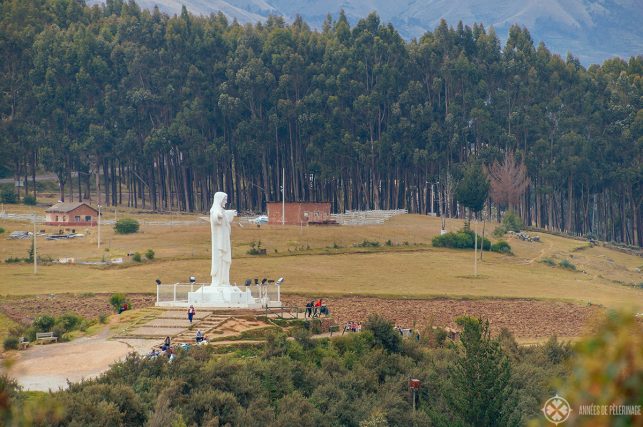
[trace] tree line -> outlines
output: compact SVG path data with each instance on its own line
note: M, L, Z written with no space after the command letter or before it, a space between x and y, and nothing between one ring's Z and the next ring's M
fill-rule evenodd
M528 225L637 245L642 244L643 57L609 60L585 69L571 53L565 59L534 43L527 29L513 26L503 47L493 29L481 25L448 27L446 21L417 40L405 42L394 28L373 14L351 26L342 12L336 20L328 17L320 31L313 31L299 17L289 24L277 16L255 25L239 25L220 14L204 17L183 13L171 17L156 10L143 10L132 1L107 0L105 5L89 7L79 0L2 0L0 10L0 172L24 182L24 193L36 193L36 172L43 169L57 174L63 201L90 199L109 205L122 205L158 210L206 211L216 191L224 190L238 210L262 211L266 201L280 200L283 185L287 201L330 201L334 211L407 208L411 212L464 216L454 192L467 164L473 162L499 170L506 160L527 167L522 192L509 203L487 200L485 213L514 208Z

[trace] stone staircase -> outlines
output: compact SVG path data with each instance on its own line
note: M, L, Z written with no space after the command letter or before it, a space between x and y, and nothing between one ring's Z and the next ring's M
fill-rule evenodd
M230 318L230 315L212 313L198 322L194 322L192 326L172 337L172 344L194 344L197 330L201 330L207 338L208 337L212 336L214 330L218 328Z
M133 322L116 334L113 338L128 340L150 340L156 342L160 345L166 336L170 337L173 345L188 344L194 344L197 330L201 330L209 341L215 341L235 337L245 331L270 326L270 324L256 319L263 313L259 311L249 310L209 310L199 309L191 326L187 318L186 310L182 308L167 308L153 307L142 310L142 314Z
M178 344L194 344L197 330L201 330L208 341L214 341L236 336L245 331L270 326L266 323L258 320L256 320L256 316L241 316L237 314L233 315L220 314L217 312L205 318L197 324L194 324L192 328L183 332L173 337L173 343Z

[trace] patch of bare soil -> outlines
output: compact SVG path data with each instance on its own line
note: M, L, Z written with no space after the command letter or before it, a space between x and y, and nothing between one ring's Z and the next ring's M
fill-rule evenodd
M14 321L23 324L31 324L36 317L43 315L59 316L66 313L74 313L89 319L96 318L101 314L112 314L113 310L109 303L111 294L83 294L79 295L69 294L52 294L48 295L40 295L0 298L0 311ZM126 294L132 307L138 309L154 305L156 296L147 294Z
M597 306L583 306L567 302L514 299L493 299L471 300L445 299L419 300L386 299L367 297L343 297L325 299L331 313L337 324L341 325L348 321L366 321L370 314L378 313L402 327L414 327L421 329L429 324L442 327L456 327L455 318L466 315L489 320L493 334L498 334L502 328L507 328L515 337L524 339L545 338L555 335L562 337L576 337L584 334L591 328L592 320L601 314L604 310ZM293 305L304 306L310 299L297 296L281 296L285 305Z

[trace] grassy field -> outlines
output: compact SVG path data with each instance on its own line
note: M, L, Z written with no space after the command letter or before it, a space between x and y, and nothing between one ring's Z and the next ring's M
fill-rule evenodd
M453 297L480 298L488 297L553 299L639 310L643 307L643 290L637 288L643 281L640 269L643 265L642 258L599 247L591 248L581 241L543 234L541 243L529 243L509 238L515 257L486 253L478 267L480 276L473 278L473 252L433 248L430 244L431 238L440 232L440 219L418 215L402 215L394 218L382 225L353 227L235 226L232 233L233 257L231 279L239 283L250 277L286 277L283 292L313 295L368 295L407 298ZM164 283L185 282L190 275L196 275L198 280L208 281L209 265L209 224L204 221L200 225L179 226L143 225L138 234L123 236L114 234L110 227L102 227L101 250L96 245L96 229L75 230L86 234L85 238L66 241L38 241L38 255L53 258L72 257L78 260L98 260L122 257L128 259L127 254L153 249L156 255L153 261L106 267L74 265L41 265L37 275L33 275L33 265L0 263L0 295L10 295L73 292L155 292L154 280L159 277ZM0 259L26 256L31 242L0 238ZM169 221L199 219L189 215L174 216L145 214L120 209L117 213L108 209L105 218L132 216L142 220ZM577 272L545 265L544 258L557 263L565 259L577 266ZM245 254L253 241L267 249L268 256L252 256ZM29 229L29 224L4 221L0 225L6 232ZM353 246L365 240L380 242L380 248L362 248ZM460 220L448 220L447 228L454 231L463 225ZM10 212L29 211L27 207L12 208ZM490 234L494 226L486 225L486 234ZM58 228L37 227L52 232Z

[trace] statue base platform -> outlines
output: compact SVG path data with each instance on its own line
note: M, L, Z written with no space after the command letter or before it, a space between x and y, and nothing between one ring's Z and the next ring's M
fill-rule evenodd
M281 307L280 295L278 291L269 293L267 287L247 287L241 288L235 285L224 285L198 284L194 283L188 284L177 283L173 285L157 285L157 301L156 306L163 307L188 307L193 304L195 307L210 308L243 309L260 309L268 307ZM256 295L253 297L253 290Z
M193 292L188 292L188 304L199 306L230 308L259 308L263 305L254 298L249 290L243 292L238 286L224 285L212 285L208 286L202 286Z

